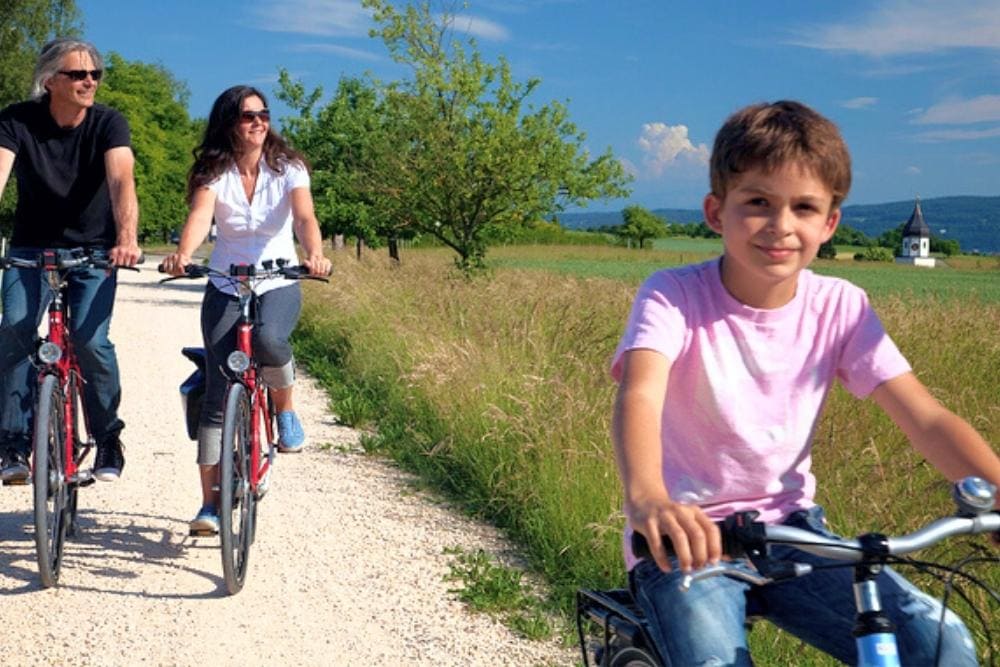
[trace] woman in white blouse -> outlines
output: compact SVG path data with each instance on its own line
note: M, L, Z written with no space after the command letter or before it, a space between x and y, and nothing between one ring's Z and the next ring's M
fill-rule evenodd
M164 260L163 269L179 276L209 232L213 219L216 224L216 239L209 266L226 272L231 264L253 264L259 267L264 260L296 260L295 237L306 255L301 263L314 275L328 275L331 265L322 252L322 239L313 206L305 160L271 129L266 97L256 88L240 85L225 90L213 104L202 143L195 151L195 162L188 177L189 214L180 236L177 251ZM222 412L226 380L221 369L228 354L234 349L238 312L235 288L220 278L213 278L207 287L201 313L201 324L207 358L207 384L198 437L198 450L203 504L190 526L195 531L218 531L217 472L221 439ZM292 352L288 339L298 319L302 296L297 282L276 278L260 285L259 321L255 330L255 351L263 366L261 374L269 388L278 418L278 451L300 452L306 438L293 408L292 393L294 378Z

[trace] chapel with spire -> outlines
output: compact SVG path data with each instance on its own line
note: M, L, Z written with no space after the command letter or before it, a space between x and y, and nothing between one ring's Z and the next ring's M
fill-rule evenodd
M926 223L921 210L919 197L917 197L913 212L903 230L902 235L902 245L900 253L896 258L896 263L903 263L926 267L933 267L937 264L935 258L930 257L930 228Z

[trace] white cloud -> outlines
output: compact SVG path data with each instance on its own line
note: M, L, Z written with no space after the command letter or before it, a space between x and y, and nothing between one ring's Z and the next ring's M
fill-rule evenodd
M1000 95L984 95L968 99L952 98L936 104L923 111L913 122L920 124L965 124L1000 121Z
M304 52L331 53L344 56L350 59L357 60L376 61L384 59L381 56L364 50L328 43L311 43L307 44L299 44L291 47L291 51Z
M843 108L852 109L864 109L872 107L878 102L878 98L874 97L858 97L845 100L840 103Z
M705 143L694 145L688 135L688 128L684 125L669 126L662 122L644 123L638 143L641 150L646 154L645 163L656 177L662 174L665 169L682 161L688 161L703 165L709 162L709 149Z
M1000 49L1000 4L994 0L953 0L949 2L934 0L894 0L869 11L866 15L851 17L841 24L813 25L802 28L790 43L803 47L854 52L872 56L884 56L919 53L928 53L957 48Z
M932 143L954 141L962 141L986 139L1000 137L1000 127L981 130L964 130L958 129L929 131L917 134L915 137L918 141Z
M919 167L910 165L903 171L908 175L918 175L922 173L922 171Z
M458 32L464 33L474 37L494 42L505 41L509 38L509 32L501 25L492 21L462 14L447 17L451 19L451 27ZM444 16L439 16L438 20L443 22Z
M263 0L251 11L255 27L268 31L330 36L366 37L371 26L370 11L361 7L357 0L298 0L293 7L283 0Z

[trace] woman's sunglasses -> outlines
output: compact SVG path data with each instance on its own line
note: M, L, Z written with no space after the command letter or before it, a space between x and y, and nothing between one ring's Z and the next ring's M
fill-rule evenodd
M270 113L268 109L263 109L258 111L242 111L240 115L240 120L245 123L252 123L255 119L259 119L263 122L269 122L270 118Z
M59 73L64 75L73 81L79 82L85 80L88 75L95 81L100 81L103 75L103 70L100 69L88 70L79 69L81 70L60 70Z

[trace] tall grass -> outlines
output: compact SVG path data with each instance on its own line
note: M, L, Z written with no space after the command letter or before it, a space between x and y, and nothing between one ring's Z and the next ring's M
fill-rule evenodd
M390 456L451 496L459 505L504 527L524 546L534 566L546 575L562 605L569 606L575 588L622 586L620 490L608 434L614 387L606 371L639 279L586 278L534 270L501 268L490 277L469 282L453 277L447 252L426 250L407 253L401 266L392 269L380 256L357 262L345 255L338 259L332 284L311 288L296 341L299 357L330 387L335 409L344 420L376 427L366 446ZM815 469L819 478L819 496L836 528L847 535L876 529L897 534L951 508L945 483L908 448L903 437L878 410L837 390L832 393L816 436ZM916 305L909 296L886 295L875 298L884 322L921 377L943 402L967 418L993 443L1000 443L1000 407L997 400L1000 371L1000 304L978 300L938 299ZM768 631L752 633L761 664L825 662ZM989 622L997 627L1000 617L995 608ZM998 587L1000 574L987 575Z

